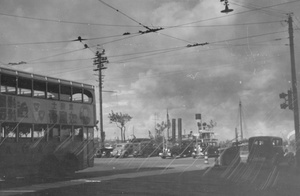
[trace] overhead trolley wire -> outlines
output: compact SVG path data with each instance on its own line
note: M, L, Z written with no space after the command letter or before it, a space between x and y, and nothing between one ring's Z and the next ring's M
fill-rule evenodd
M186 47L187 46L182 46L180 47L168 48L141 52L124 54L107 56L110 59L114 58L131 56L138 55L147 54L143 56L141 56L133 57L129 59L126 59L118 61L110 61L110 63L117 63L126 61L132 59L144 58L145 57L163 54L170 52L174 52L178 50L185 49ZM232 47L238 47L246 45L261 44L262 44L274 41L279 41L285 39L289 39L287 38L276 38L274 39L250 43L246 43L230 45L229 44L229 47L227 43L225 47L213 48L212 48L201 50L201 52L209 51L213 50L217 50ZM89 61L93 59L91 58L82 58L80 59L58 60L50 61L41 61L26 63L28 64L32 64L51 63L59 63L79 61ZM7 65L8 64L2 63L3 65ZM213 45L217 45L219 44L215 44Z
M4 13L0 13L0 15L5 16L19 18L34 20L41 21L53 22L60 23L74 24L83 25L90 25L105 26L109 26L128 27L138 27L137 25L133 25L113 24L105 24L97 23L85 22L71 21L55 19L40 18L36 17L22 16ZM274 7L279 6L286 4L292 3L299 2L300 0L293 0L295 1L285 2L269 6L261 7L256 9L232 14L219 17L216 17L208 19L182 24L170 26L164 26L167 28L173 28L183 26L190 24L198 23L211 20L217 19L225 17L232 16L237 14L241 14L253 11L262 10L262 9ZM127 15L125 16L128 17L139 24L139 22ZM108 5L108 4L100 0L98 1L100 1L103 3ZM121 13L119 10L117 11ZM124 15L123 11L122 14Z
M231 0L230 3L238 6L246 8L251 10L252 9L258 9L261 10L257 10L265 13L269 15L275 15L281 17L284 15L286 15L286 13L282 12L283 13L279 13L278 14L279 10L269 11L271 10L267 10L263 9L265 8L261 9L260 8L263 6L253 5L255 4L245 3L241 4L233 1ZM256 10L253 10L255 11L256 11Z
M80 49L73 50L62 53L56 54L50 56L42 57L37 59L26 61L27 62L21 61L25 63L21 63L23 64L29 64L33 62L41 60L50 58L59 56L72 53L75 52L76 52L87 49L91 50L94 54L96 52L90 49L92 48L100 46L98 45L103 45L114 42L130 38L138 36L140 36L140 34L132 36L129 37L126 37L121 39L115 40L108 42L100 44L92 45L93 46L88 46L85 44L83 45L87 47L84 47ZM16 66L18 64L17 62ZM8 63L7 65L9 65Z
M286 4L292 3L299 2L300 0L293 0L295 1L285 2L281 3L268 6L266 6L250 10L239 12L234 13L230 14L217 17L210 18L202 20L186 23L181 24L167 27L168 28L175 28L188 25L193 24L209 21L218 19L226 17L230 17L232 16L246 13L260 10L267 8L275 7L280 6Z
M147 55L134 57L126 59L115 61L110 61L110 64L119 63L123 63L130 62L130 60L139 59L140 59L152 56L159 55L171 52L173 52L178 51L176 50L172 50L174 51L169 50L171 51L165 51L165 52L149 54ZM215 48L204 49L199 51L197 51L197 53L201 52L205 52L209 51L216 50L224 49L234 47L239 47L247 45L249 45L249 43L245 43L241 44L233 45L223 47ZM251 44L262 44L262 42L253 43ZM279 41L279 39L275 39L272 41ZM191 52L188 52L188 54L191 54ZM186 49L187 48L182 48L182 49ZM266 42L271 42L269 41L268 41ZM186 53L183 54L186 55ZM177 50L181 50L181 49L180 49ZM110 58L112 58L111 56Z
M71 42L78 41L78 39L76 40L65 40L49 41L33 42L7 43L0 43L0 46L4 46L21 45L32 45L47 44L51 44L66 43ZM285 22L283 19L282 21L278 21L262 22L244 23L236 24L216 25L206 25L186 26L182 26L182 28L195 27L223 27L230 26L228 27L235 26L241 26L250 25L265 24L276 23ZM84 39L88 41L91 40L96 40L112 38L120 37L124 37L128 38L128 35L123 35L125 34L121 35L114 35L99 37L90 38L86 38ZM169 37L182 41L189 43L193 43L192 42L182 39L175 37L159 32L156 32L160 35L166 36ZM130 33L130 35L142 35L139 33ZM114 41L103 43L106 44L116 41L112 40ZM171 26L169 26L162 26L167 28ZM134 36L129 36L129 38L132 37ZM300 21L297 19L296 17L297 21ZM115 40L118 41L120 40Z
M133 21L145 28L149 30L150 30L152 29L147 26L141 23L128 15L121 11L117 9L105 2L101 0L97 0L107 6L123 15Z
M34 42L29 42L25 43L27 42L21 43L0 43L0 46L4 46L17 45L30 45L47 44L52 44L65 43L70 42L79 41L78 39L74 39L74 40L51 41ZM118 37L122 37L125 35L113 35L109 36L100 37L90 38L86 38L83 40L96 40L112 38ZM141 35L138 33L131 33L134 35ZM126 36L127 38L129 37L127 36Z
M182 50L187 48L185 47L179 47L179 48L171 50L163 51L164 52L159 52L151 54L149 54L142 56L134 57L126 59L121 60L114 62L110 61L110 63L123 63L128 61L131 60L143 58L153 56L164 54L177 51Z
M281 31L272 32L261 34L253 35L244 37L236 38L225 40L218 41L212 42L209 43L211 44L220 43L230 41L234 41L238 40L251 38L258 37L262 36L275 34L287 32L289 30L283 30Z
M46 21L55 22L59 22L75 24L99 25L101 25L102 24L92 23L88 23L76 22L60 20L48 19L30 17L7 14L0 13L0 15L15 17L28 19ZM98 0L102 3L117 11L147 29L151 31L148 32L157 32L152 29L151 29L145 25L139 22L133 18L117 9L113 7L101 0ZM73 40L68 40L66 41L39 42L27 43L18 43L4 44L0 44L0 46L3 45L20 45L41 44L61 43L75 41ZM206 21L220 18L221 17L217 17L213 18L200 21L197 21L189 23L173 26L166 26L165 28L186 27L193 27L191 26L185 26L187 25ZM250 23L231 25L207 25L203 26L203 27L232 26L241 25L260 24L269 23L267 22L263 22L261 23ZM268 6L255 9L257 10L281 5L283 4L296 2L298 1L290 1L292 2L287 2L270 6ZM88 40L92 40L108 38L116 37L120 36L124 36L124 34L122 35L117 35L105 37L93 38L88 39ZM171 38L191 43L189 41L171 36L164 34L161 35L167 36ZM236 14L239 14L251 11L256 11L254 10L250 10L248 11L240 12ZM138 33L129 33L132 34L140 34ZM231 14L227 16L235 15L235 14ZM155 29L158 30L163 30L161 29ZM108 43L103 43L106 44L111 42L106 42ZM198 26L193 26L196 27Z
M169 35L159 32L155 32L160 35L161 35L174 39L188 43L193 43L193 42L179 38Z
M153 54L148 54L147 56L151 56L168 53L183 49L190 48L186 46L179 46L177 47L169 48L150 51L138 53L127 54L111 56L110 58L113 57L130 55L130 56L138 54L151 53ZM223 40L208 43L206 43L210 45L212 44L216 44L225 42L234 41L245 39L253 38L262 36L275 34L287 32L287 30L282 30L284 31L279 31L266 33L262 34L255 35L243 37L231 39ZM63 53L52 55L53 56L44 57L26 62L27 63L29 64L39 60L50 58L58 56L75 52L86 49L87 48L81 48L83 49L79 49L70 51ZM126 60L125 61L145 57L145 56L141 56L143 57L133 57L129 59L124 59ZM93 46L91 47L95 47L99 46L98 44ZM103 45L108 43L103 43L105 44L100 44ZM125 60L119 61L121 62L123 61ZM198 45L196 46L201 46L199 45ZM197 47L195 46L194 46L192 47ZM45 62L43 63L48 63L46 62ZM119 63L117 62L116 62L114 63Z
M116 24L118 25L112 24L107 24L97 23L83 22L71 21L55 19L38 18L36 17L22 16L10 14L4 13L0 13L0 15L5 16L17 18L27 19L32 20L41 21L50 22L61 23L66 24L64 23L71 24L80 25L97 26L107 26L112 27L110 26L125 27L139 27L136 25L130 25Z
M31 60L26 62L26 64L32 62L40 60L45 59L51 58L63 55L68 54L79 51L86 49L87 48L80 48L82 49L78 49L66 52L53 55L39 58L37 59Z
M162 52L157 52L152 54L148 54L143 56L134 57L122 60L116 61L117 62L110 61L110 63L120 63L125 62L129 60L137 59L151 56L163 54L176 51L179 50L190 48L185 46L181 46L179 47L170 48L163 50L159 50ZM209 45L211 44L215 44L213 45L220 43L231 41L235 41L245 39L258 37L262 36L275 34L287 32L287 30L283 30L285 31L279 31L267 33L255 35L243 37L231 39L226 40L222 40L208 43ZM235 46L240 46L247 45L250 43L246 43L242 44L234 45ZM278 41L282 39L280 38L276 38L278 39L271 39L274 41ZM116 56L112 56L108 58L118 57ZM206 49L209 50L216 50L214 49ZM221 48L216 48L219 49L223 49ZM258 43L262 43L264 42L260 42ZM227 48L229 47L225 47L223 48ZM131 54L129 55L133 55L135 54ZM139 54L141 53L136 53ZM118 56L120 56L119 54Z
M284 20L279 20L281 21L273 21L257 22L242 23L232 24L225 24L209 25L195 25L183 26L179 26L175 28L185 28L194 27L192 28L197 27L205 27L203 28L212 27L224 27L229 26L227 27L238 26L242 26L255 25L266 24L277 23L284 22ZM161 26L164 27L165 29L169 28L171 28L174 26Z

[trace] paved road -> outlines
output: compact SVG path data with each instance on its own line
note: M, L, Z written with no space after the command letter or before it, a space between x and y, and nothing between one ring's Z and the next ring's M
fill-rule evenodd
M26 180L22 179L12 182L0 182L1 187L0 196L13 195L21 194L26 195L42 196L47 195L81 196L110 195L150 195L161 196L185 195L234 196L278 196L288 195L295 196L300 196L300 178L298 173L285 168L264 168L256 166L251 166L244 164L238 165L238 167L216 168L211 167L213 164L213 159L209 159L209 164L205 164L203 159L182 158L180 159L166 159L164 160L157 157L151 158L128 158L122 159L104 158L95 160L95 167L77 173L72 178L58 179L54 179L44 182L37 180Z
M42 191L50 189L62 189L68 187L90 183L98 183L115 179L130 178L134 178L146 176L160 175L172 173L182 173L194 170L200 170L212 166L214 162L212 158L209 162L209 164L205 164L203 159L182 158L178 159L162 159L159 157L153 157L149 158L122 158L118 159L112 158L95 158L95 166L82 171L77 172L74 176L62 179L53 179L43 180L35 178L28 179L26 178L22 178L6 181L0 181L0 196L14 195L27 193L32 194L36 194Z

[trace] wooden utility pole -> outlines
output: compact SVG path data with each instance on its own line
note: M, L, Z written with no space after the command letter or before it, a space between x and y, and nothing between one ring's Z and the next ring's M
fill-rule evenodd
M296 155L297 167L300 168L300 151L299 124L299 115L297 89L297 82L296 73L295 60L294 49L293 24L293 20L291 15L290 13L288 18L289 30L289 44L290 48L291 68L292 88L292 92L293 96L292 99L294 115L295 138L296 144Z
M94 60L94 65L95 65L98 67L94 69L94 71L98 71L99 89L99 105L100 121L99 119L100 126L101 144L101 148L103 148L104 147L105 133L103 130L103 119L102 96L102 83L103 85L102 76L102 71L103 69L107 69L107 67L104 67L104 63L108 63L107 57L105 57L101 56L105 54L105 50L102 50L101 54L98 50L96 53L96 56Z

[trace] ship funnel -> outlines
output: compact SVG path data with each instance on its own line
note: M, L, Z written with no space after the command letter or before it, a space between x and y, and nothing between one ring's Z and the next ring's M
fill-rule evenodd
M176 140L176 119L172 119L172 141L175 142Z
M178 142L180 142L181 144L182 138L182 119L180 118L178 118Z

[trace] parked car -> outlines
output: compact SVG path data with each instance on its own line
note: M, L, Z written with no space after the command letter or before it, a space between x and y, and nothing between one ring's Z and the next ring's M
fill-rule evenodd
M115 157L116 158L122 157L123 158L127 157L133 153L133 144L131 143L119 143L118 145L117 143L115 149L111 152L111 156Z
M257 162L268 163L266 164L276 165L280 163L283 160L284 156L284 151L283 142L282 138L278 137L270 136L256 136L258 137L253 137L249 138L248 143L249 151L249 155L247 161L248 163Z
M136 148L134 148L133 156L136 157L143 157L154 156L158 156L159 152L161 151L161 147L154 142L152 141L144 141L139 143Z
M111 152L113 151L114 147L114 145L107 143L103 146L105 147L97 147L95 150L95 157L98 158L103 158L103 157L107 158L111 157Z
M192 156L192 155L194 148L194 144L195 142L191 140L183 140L185 141L177 142L172 146L173 147L162 149L164 150L160 153L159 154L160 157L164 159L167 157L171 157L175 158L180 157L188 157Z
M216 159L216 165L221 166L237 165L241 162L244 163L251 164L258 167L265 166L269 167L278 166L286 166L290 167L296 165L295 154L292 152L288 152L287 148L284 151L283 140L281 137L269 136L255 136L257 137L252 137L248 139L248 143L242 143L238 145L234 145L230 147L224 149L220 149L220 157Z

